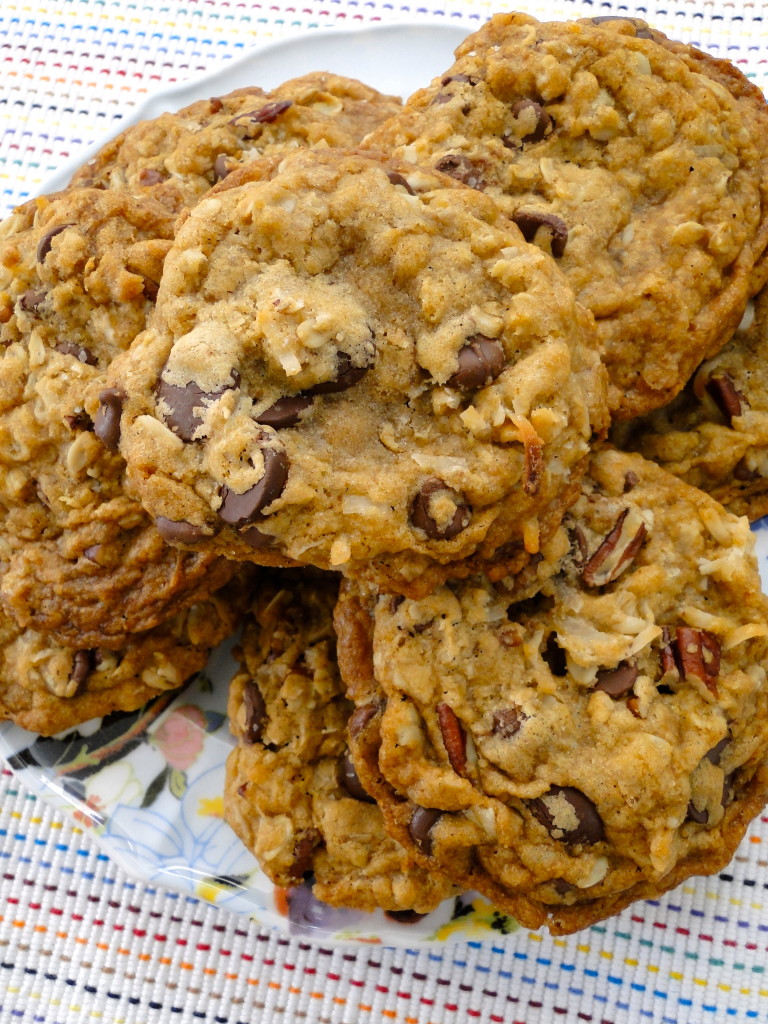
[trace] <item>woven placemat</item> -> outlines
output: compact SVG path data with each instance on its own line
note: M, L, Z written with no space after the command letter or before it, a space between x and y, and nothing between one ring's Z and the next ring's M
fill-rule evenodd
M388 1021L394 1024L463 1024L468 1020L505 1024L551 1022L695 1024L768 1019L768 916L766 912L768 817L758 818L727 871L714 878L692 880L661 900L639 903L614 920L563 940L521 930L510 935L416 951L360 945L334 949L258 929L246 919L125 875L92 841L83 827L53 811L6 771L0 777L0 1022L148 1024L167 1021L248 1024L271 1021L341 1024ZM341 23L435 19L474 28L497 8L480 0L426 6L358 0L299 4L201 0L194 2L103 0L4 0L0 9L0 40L3 88L0 103L0 196L3 212L37 192L45 178L95 137L118 129L121 118L150 91L210 69L253 46L294 33L320 31ZM730 59L763 88L768 84L768 33L761 3L618 4L562 1L519 5L532 13L558 18L621 13L643 17L664 31Z

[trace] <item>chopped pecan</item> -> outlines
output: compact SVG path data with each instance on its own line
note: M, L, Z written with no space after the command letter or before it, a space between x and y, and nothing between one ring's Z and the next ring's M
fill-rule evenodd
M712 634L704 630L686 626L676 627L674 639L670 627L664 626L662 632L661 665L663 675L675 673L682 679L692 677L700 679L713 695L717 697L717 678L720 669L721 649L719 642Z
M466 755L466 738L460 722L452 708L446 703L441 703L436 706L436 712L439 726L451 766L457 774L462 775L466 773L467 762Z
M582 579L589 586L602 586L614 581L622 574L636 556L645 539L647 531L642 515L636 508L627 508L620 515L615 525L582 569Z

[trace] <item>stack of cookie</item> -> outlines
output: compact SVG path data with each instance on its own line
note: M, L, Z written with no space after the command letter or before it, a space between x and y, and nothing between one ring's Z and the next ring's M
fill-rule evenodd
M698 366L689 401L711 400L721 421L716 454L695 461L758 488L764 456L753 445L760 426L739 374L764 320L761 299L749 333L733 335L768 276L768 107L737 70L625 18L546 24L518 14L497 16L458 49L453 67L400 108L393 100L328 74L210 102L129 131L79 173L71 191L19 212L7 228L4 411L14 463L4 491L2 599L16 634L74 644L55 703L90 694L97 652L153 643L169 614L197 607L237 568L237 587L253 594L229 709L238 743L227 764L226 816L276 884L292 887L310 874L322 901L402 914L427 912L457 887L477 889L525 925L569 933L727 861L768 794L768 603L761 593L748 523L685 480L684 455L672 456L676 477L629 449L666 435L705 435L677 396Z

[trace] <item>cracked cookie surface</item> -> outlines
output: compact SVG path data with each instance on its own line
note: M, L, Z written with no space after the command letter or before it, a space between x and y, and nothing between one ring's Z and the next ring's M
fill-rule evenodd
M154 321L113 368L109 382L123 396L120 445L141 500L168 539L268 564L302 563L373 577L394 590L423 592L446 573L467 571L468 559L487 559L502 543L524 558L553 530L577 487L592 432L604 423L604 382L589 315L579 307L553 261L521 236L489 198L440 175L346 151L303 151L283 160L266 181L246 182L211 195L190 213L168 257Z
M640 457L605 449L592 457L582 492L539 565L538 594L518 604L481 576L443 586L421 601L380 596L348 581L336 615L341 673L357 708L350 721L351 748L362 783L383 808L389 830L424 865L434 864L460 884L477 889L526 925L568 933L612 914L636 899L655 896L692 874L715 872L727 862L766 797L768 601L762 596L748 523Z
M765 278L768 211L764 157L768 127L764 97L731 64L672 41L639 20L598 18L568 23L541 23L524 14L499 14L457 48L455 64L441 77L409 99L403 111L370 135L366 143L445 172L495 196L527 235L553 253L582 303L594 313L610 381L609 401L613 413L621 418L638 415L670 401L702 359L713 355L738 325L749 297Z
M203 553L180 552L166 545L137 501L125 492L125 463L97 437L95 421L108 365L146 324L172 236L173 217L155 201L97 189L76 189L27 203L3 223L0 232L0 590L7 608L21 626L52 633L58 642L75 647L122 646L129 635L154 626L223 584L235 570L222 559Z
M128 128L87 163L73 177L71 185L128 190L149 196L175 211L193 206L209 188L240 166L257 158L285 154L300 146L352 146L402 106L399 99L381 93L356 80L322 71L291 79L268 93L257 87L240 89L228 94L196 102L176 112L168 112Z
M346 727L353 705L344 697L336 660L332 615L339 580L289 570L261 586L245 627L240 648L241 670L232 678L228 713L238 744L227 760L224 816L275 884L291 888L312 873L314 895L325 903L369 910L428 912L455 890L441 874L426 872L385 832L379 809L361 787L348 755Z

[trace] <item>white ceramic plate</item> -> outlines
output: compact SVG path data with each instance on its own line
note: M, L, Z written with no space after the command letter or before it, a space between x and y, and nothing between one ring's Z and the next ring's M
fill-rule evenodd
M184 891L250 917L257 922L327 942L366 941L407 947L505 934L517 929L517 923L472 893L446 903L426 917L407 922L376 914L330 908L315 901L306 885L289 891L275 888L222 819L223 766L232 743L225 716L228 683L235 667L226 645L214 653L206 669L181 692L166 695L137 712L109 716L52 739L43 739L7 723L0 724L0 751L33 791L74 817L125 870L136 877ZM383 91L409 94L450 65L454 48L466 34L462 27L431 23L427 25L394 25L314 34L259 48L213 73L155 94L123 120L121 128L200 99L253 83L270 89L286 79L315 70L329 70L361 79ZM59 170L45 185L44 193L64 187L75 170L107 141L105 137ZM764 588L768 583L768 520L755 526Z

